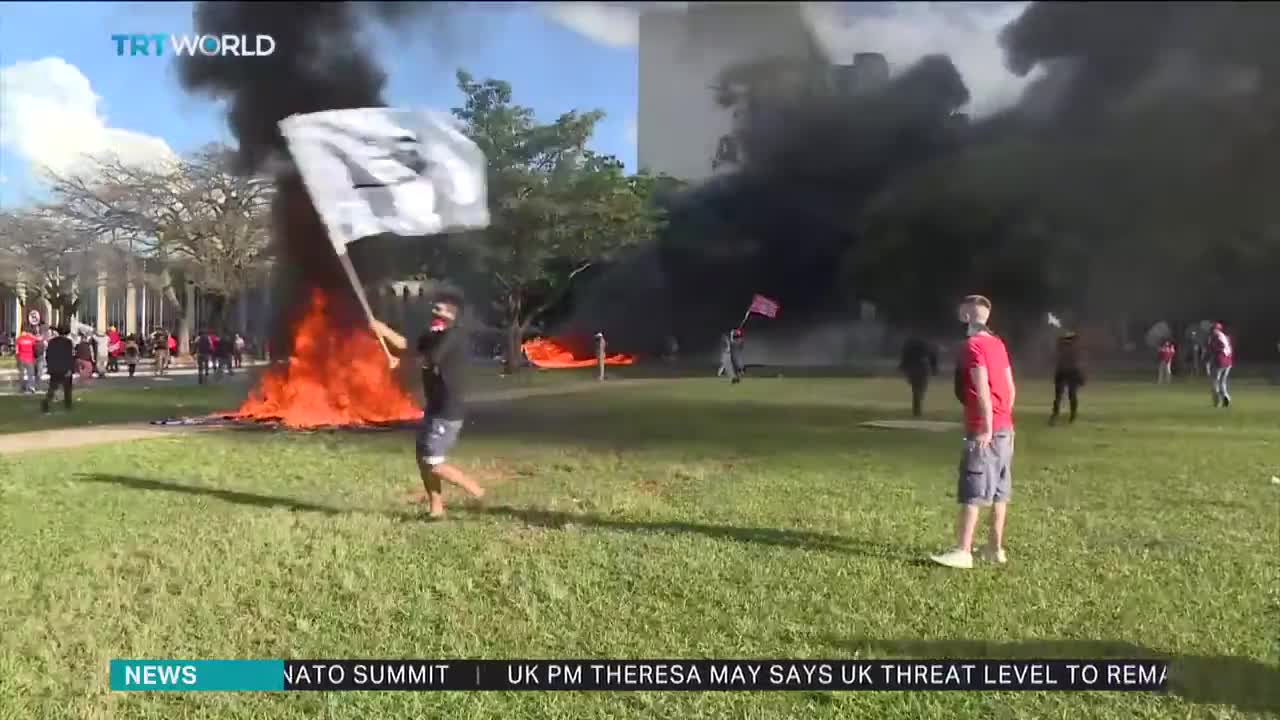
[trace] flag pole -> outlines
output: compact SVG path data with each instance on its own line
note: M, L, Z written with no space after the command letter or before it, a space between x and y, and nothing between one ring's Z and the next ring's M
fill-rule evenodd
M366 315L367 321L372 329L375 319L373 313L350 258L347 253L337 253L340 262ZM394 369L398 364L397 360L388 347L384 338L378 333L374 333L386 355L390 366Z
M750 307L744 315L738 327L739 330L744 326L746 321L748 320L751 313Z

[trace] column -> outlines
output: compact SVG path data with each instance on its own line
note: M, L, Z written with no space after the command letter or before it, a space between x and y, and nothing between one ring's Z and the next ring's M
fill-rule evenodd
M125 312L125 324L124 333L126 336L137 332L137 327L138 321L137 314L138 310L137 305L137 291L131 274L126 287Z
M13 329L16 331L22 328L27 321L23 313L27 310L23 306L22 299L25 294L26 290L24 274L18 270L15 285L15 293L13 307L15 322Z
M194 328L195 312L196 287L194 281L187 281L185 289L185 303L183 319L180 324L179 353L184 356L190 355L190 336Z
M100 334L105 334L108 326L107 274L105 270L99 270L97 274L96 299L97 310L96 315L95 330Z

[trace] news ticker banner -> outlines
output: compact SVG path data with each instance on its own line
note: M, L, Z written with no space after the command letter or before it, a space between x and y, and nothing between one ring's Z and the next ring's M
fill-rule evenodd
M116 660L110 661L110 688L114 691L705 691L1161 691L1167 688L1168 662L1155 660L775 660L395 660Z

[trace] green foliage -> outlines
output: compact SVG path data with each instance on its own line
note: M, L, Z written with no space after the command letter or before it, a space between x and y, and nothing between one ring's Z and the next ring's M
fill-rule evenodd
M492 285L490 296L495 298L495 318L517 339L540 315L567 295L575 275L595 262L608 259L621 249L652 240L663 220L653 195L666 185L656 177L627 175L620 160L586 148L603 111L569 111L548 124L538 123L531 109L514 103L511 84L493 79L478 81L460 69L456 82L465 100L453 110L467 134L485 154L488 162L488 186L492 223L482 234L478 259L479 271Z

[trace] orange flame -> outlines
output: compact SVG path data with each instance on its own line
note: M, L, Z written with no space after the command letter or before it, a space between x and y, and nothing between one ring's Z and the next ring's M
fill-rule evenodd
M540 338L527 341L521 346L531 363L538 367L552 369L590 367L596 364L595 356L585 357L578 356L563 343L552 338ZM633 356L625 354L606 355L605 365L631 365L636 361Z
M293 352L287 363L269 369L234 416L244 419L277 421L288 427L301 428L393 422L420 419L422 411L406 391L398 384L380 343L369 330L344 330L333 320L328 299L321 290L312 292L310 307L296 329Z

